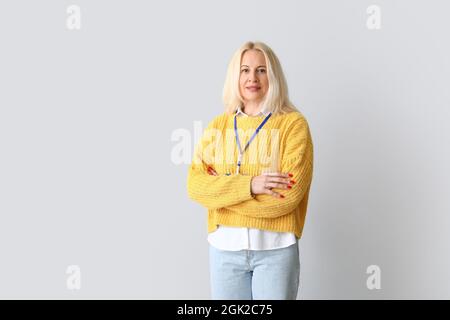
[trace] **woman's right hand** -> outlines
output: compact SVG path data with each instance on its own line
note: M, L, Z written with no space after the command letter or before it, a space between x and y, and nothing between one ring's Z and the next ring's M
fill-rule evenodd
M269 173L263 173L262 175L253 177L251 181L251 191L252 195L261 194L266 194L271 195L277 198L284 198L285 196L279 193L272 190L272 188L286 189L290 189L295 181L291 180L292 174L288 173L271 172Z

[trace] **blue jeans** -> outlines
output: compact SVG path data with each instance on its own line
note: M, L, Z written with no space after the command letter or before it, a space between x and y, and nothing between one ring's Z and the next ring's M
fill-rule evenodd
M264 299L269 300L295 300L298 292L300 269L299 252L298 243L296 243L284 248L268 250L249 250L231 251L221 250L209 245L210 280L211 286L211 294L213 300L227 300L231 299L240 300L259 300Z

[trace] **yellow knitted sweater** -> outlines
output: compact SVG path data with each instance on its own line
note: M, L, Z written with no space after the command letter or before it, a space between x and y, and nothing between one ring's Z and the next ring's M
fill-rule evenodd
M273 114L268 120L250 144L243 156L239 174L236 174L237 159L239 151L235 138L234 127L234 115L224 113L214 118L205 130L196 146L187 177L187 189L189 197L208 209L208 232L213 232L220 225L255 228L266 230L284 232L293 232L297 238L301 238L306 215L313 170L313 145L308 123L304 116L299 112L291 112L286 114ZM294 182L291 189L272 189L286 196L280 199L267 194L251 195L251 178L260 175L264 172L273 172L292 173ZM242 150L263 119L263 116L237 117L238 134ZM214 168L218 176L208 174L208 166Z

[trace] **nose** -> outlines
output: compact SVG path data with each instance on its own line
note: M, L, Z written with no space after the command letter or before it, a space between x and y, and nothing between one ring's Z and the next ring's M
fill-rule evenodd
M251 73L253 74L250 74L248 80L246 81L251 82L258 82L259 80L256 74L255 73Z

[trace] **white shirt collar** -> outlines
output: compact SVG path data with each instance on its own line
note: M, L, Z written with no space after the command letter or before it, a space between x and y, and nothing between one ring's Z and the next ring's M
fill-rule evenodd
M240 105L239 107L238 105L236 113L239 116L244 116L248 117L248 115L243 112ZM267 116L269 113L270 112L264 109L260 111L257 115L258 116L262 116L260 115Z

